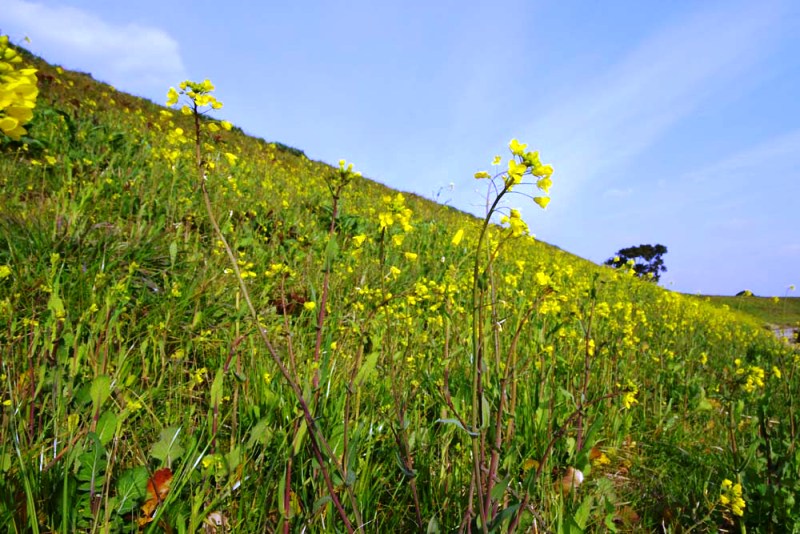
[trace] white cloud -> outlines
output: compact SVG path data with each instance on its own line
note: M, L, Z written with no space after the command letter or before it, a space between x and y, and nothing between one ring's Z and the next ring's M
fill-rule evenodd
M92 13L68 6L56 6L22 0L0 0L0 10L3 14L3 32L11 35L13 39L20 40L24 36L30 37L32 51L43 56L48 61L62 63L65 67L80 70L89 70L93 76L126 91L154 98L161 99L166 87L184 78L185 69L177 41L161 29L131 23L120 25L108 23Z
M782 2L760 4L741 2L736 4L723 3L719 9L701 11L675 25L667 27L645 40L603 74L563 94L560 105L550 110L542 119L530 124L525 135L529 138L543 139L541 150L559 171L561 197L578 190L591 177L612 175L653 144L674 125L711 99L725 97L747 77L760 60L772 50L782 24Z

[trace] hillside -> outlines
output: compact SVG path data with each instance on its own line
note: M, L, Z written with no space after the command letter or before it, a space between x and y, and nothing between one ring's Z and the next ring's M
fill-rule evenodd
M760 297L752 296L715 296L701 297L718 306L725 306L729 309L746 313L756 318L764 324L779 328L795 328L800 327L800 297Z
M796 409L800 353L744 315L640 281L628 273L601 267L526 236L521 221L505 208L484 231L482 220L410 194L400 194L348 170L309 160L297 149L247 136L210 117L224 120L224 108L200 119L117 91L107 85L24 54L38 70L39 96L28 135L16 141L0 135L0 344L3 348L0 435L0 524L12 531L206 531L210 532L369 531L651 531L659 529L782 531L800 528ZM545 176L524 148L502 156ZM552 202L559 202L555 168Z

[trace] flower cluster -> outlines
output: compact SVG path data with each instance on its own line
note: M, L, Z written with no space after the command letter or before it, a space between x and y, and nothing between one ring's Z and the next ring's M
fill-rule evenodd
M384 207L386 211L379 213L380 230L391 228L396 223L401 227L403 232L410 232L413 228L410 222L412 215L412 210L405 205L405 198L400 192L395 195L387 195L383 197Z
M744 515L744 510L746 504L742 496L742 486L738 483L734 484L730 479L724 479L721 485L720 503L735 515L740 517Z
M512 158L508 162L507 170L502 175L506 191L512 191L514 186L522 183L523 178L527 173L536 179L535 186L547 195L552 184L551 178L553 171L552 165L542 165L538 152L524 152L528 145L520 143L517 139L512 139L509 144L509 148L512 154ZM549 196L538 196L533 199L540 207L544 208L548 205L550 200ZM487 171L480 171L475 174L475 179L485 179L492 177ZM497 156L493 160L492 165L500 165L501 157Z
M189 100L189 104L184 104L180 109L182 114L186 115L199 114L203 114L210 110L217 110L223 108L223 103L210 93L216 88L211 81L206 79L202 82L195 82L187 80L179 84L180 91L172 87L168 90L167 97L167 106L172 107L178 104L182 95L185 95ZM219 126L214 123L207 123L206 128L213 133L219 130L220 127L225 130L232 130L232 125L227 121L219 121Z
M741 366L741 361L738 357L734 362L736 366L736 374L744 378L743 389L748 393L753 393L758 388L765 388L765 383L764 381L766 373L762 367L750 365L746 367Z
M19 140L27 132L23 126L32 119L38 93L36 68L22 68L22 59L16 50L10 47L8 43L8 36L0 36L0 132L15 140Z
M529 234L529 229L527 223L522 219L519 210L511 208L508 216L503 216L501 219L501 224L508 224L512 237L517 237Z

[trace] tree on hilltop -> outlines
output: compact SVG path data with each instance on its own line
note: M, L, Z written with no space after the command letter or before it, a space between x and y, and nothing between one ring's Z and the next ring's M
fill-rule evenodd
M641 245L624 248L619 250L614 257L605 261L604 264L618 268L627 265L631 262L633 270L638 277L651 280L657 283L660 279L661 273L667 271L662 256L667 253L667 247L660 244L652 245L641 244Z

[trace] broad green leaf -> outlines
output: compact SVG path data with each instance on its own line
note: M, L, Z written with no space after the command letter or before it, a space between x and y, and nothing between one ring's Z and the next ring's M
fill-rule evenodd
M252 448L256 444L265 445L272 436L272 431L268 419L264 418L254 425L250 432L250 436L246 444L245 448L248 449Z
M181 431L181 427L169 427L161 431L159 441L152 446L150 453L152 457L171 467L172 462L178 458L185 452L179 435Z
M143 466L138 466L127 470L121 474L117 484L117 492L118 504L115 511L119 514L126 514L132 512L137 508L139 503L146 495L146 489L149 476L147 468Z
M91 431L87 436L87 451L79 455L77 459L78 467L76 477L80 483L78 488L83 491L87 491L92 495L98 492L103 483L106 465L106 452L96 433Z
M593 503L593 499L591 496L587 496L583 500L573 516L575 522L580 529L585 529L587 525L592 507Z
M94 413L98 412L99 410L110 395L111 391L111 380L109 376L105 375L100 375L93 380L90 389L90 395L92 402Z
M102 444L105 445L112 439L116 431L118 421L117 417L113 411L107 411L102 414L98 420L96 428L96 432Z
M510 481L510 477L506 477L501 480L492 488L491 495L491 499L495 501L499 501L502 497Z

